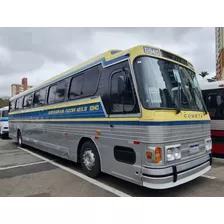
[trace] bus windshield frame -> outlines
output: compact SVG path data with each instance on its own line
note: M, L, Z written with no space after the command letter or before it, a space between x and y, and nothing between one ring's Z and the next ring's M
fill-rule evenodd
M151 56L146 56L145 55L136 57L133 63L133 66L136 78L140 99L143 107L148 110L151 109L158 110L178 110L195 111L204 112L203 99L202 95L196 76L195 72L181 65L171 61Z

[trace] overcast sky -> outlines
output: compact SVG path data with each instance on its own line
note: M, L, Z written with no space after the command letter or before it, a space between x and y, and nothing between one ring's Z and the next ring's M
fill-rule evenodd
M64 71L86 60L112 48L121 49L126 49L139 44L147 44L157 46L178 54L184 57L193 63L197 73L204 71L208 71L211 75L215 75L215 28L0 28L0 96L10 96L11 92L10 87L12 83L20 83L23 77L28 77L28 85L36 85L43 81Z

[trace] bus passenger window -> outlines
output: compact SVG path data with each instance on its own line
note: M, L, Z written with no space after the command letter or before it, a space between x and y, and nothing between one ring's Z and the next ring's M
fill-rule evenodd
M76 76L72 79L69 92L69 99L75 99L75 98L80 96L81 95L83 94L81 92L83 80L83 75L79 75L77 76Z
M9 112L11 112L15 110L15 101L11 101L13 102L9 102Z
M34 98L34 107L44 105L45 103L46 88L40 90L36 92L35 91Z
M224 98L222 94L223 93L215 93L217 94L212 94L208 95L207 100L207 105L209 113L212 119L213 118L223 118L224 116Z
M56 102L60 102L64 100L66 91L67 83L68 82L64 80L60 82L59 82L57 86L56 95Z
M24 108L30 108L32 105L32 101L33 99L32 94L29 95L24 98L24 105L23 103Z
M100 76L99 72L98 67L94 67L96 68L93 68L87 71L85 71L84 76L84 80L82 89L82 93L84 96L88 96L92 95L96 92L97 88L98 81L99 79L99 74Z
M53 85L55 86L51 86L49 91L48 98L48 104L56 103L55 102L55 98L57 89L57 85Z
M23 98L20 98L16 100L16 110L18 110L22 109L22 106Z

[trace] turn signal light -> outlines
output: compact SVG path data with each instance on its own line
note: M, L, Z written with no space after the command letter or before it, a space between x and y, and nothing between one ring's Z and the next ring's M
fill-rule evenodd
M155 162L158 163L162 160L162 149L158 147L156 147L155 150Z

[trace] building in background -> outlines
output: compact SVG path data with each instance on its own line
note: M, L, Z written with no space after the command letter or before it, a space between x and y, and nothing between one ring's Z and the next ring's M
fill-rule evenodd
M11 95L12 97L28 89L32 88L32 86L28 86L27 78L23 78L22 81L22 83L20 84L12 84L11 87Z
M216 80L223 80L224 78L224 35L223 37L224 32L224 28L222 27L217 27L215 28L216 44Z

